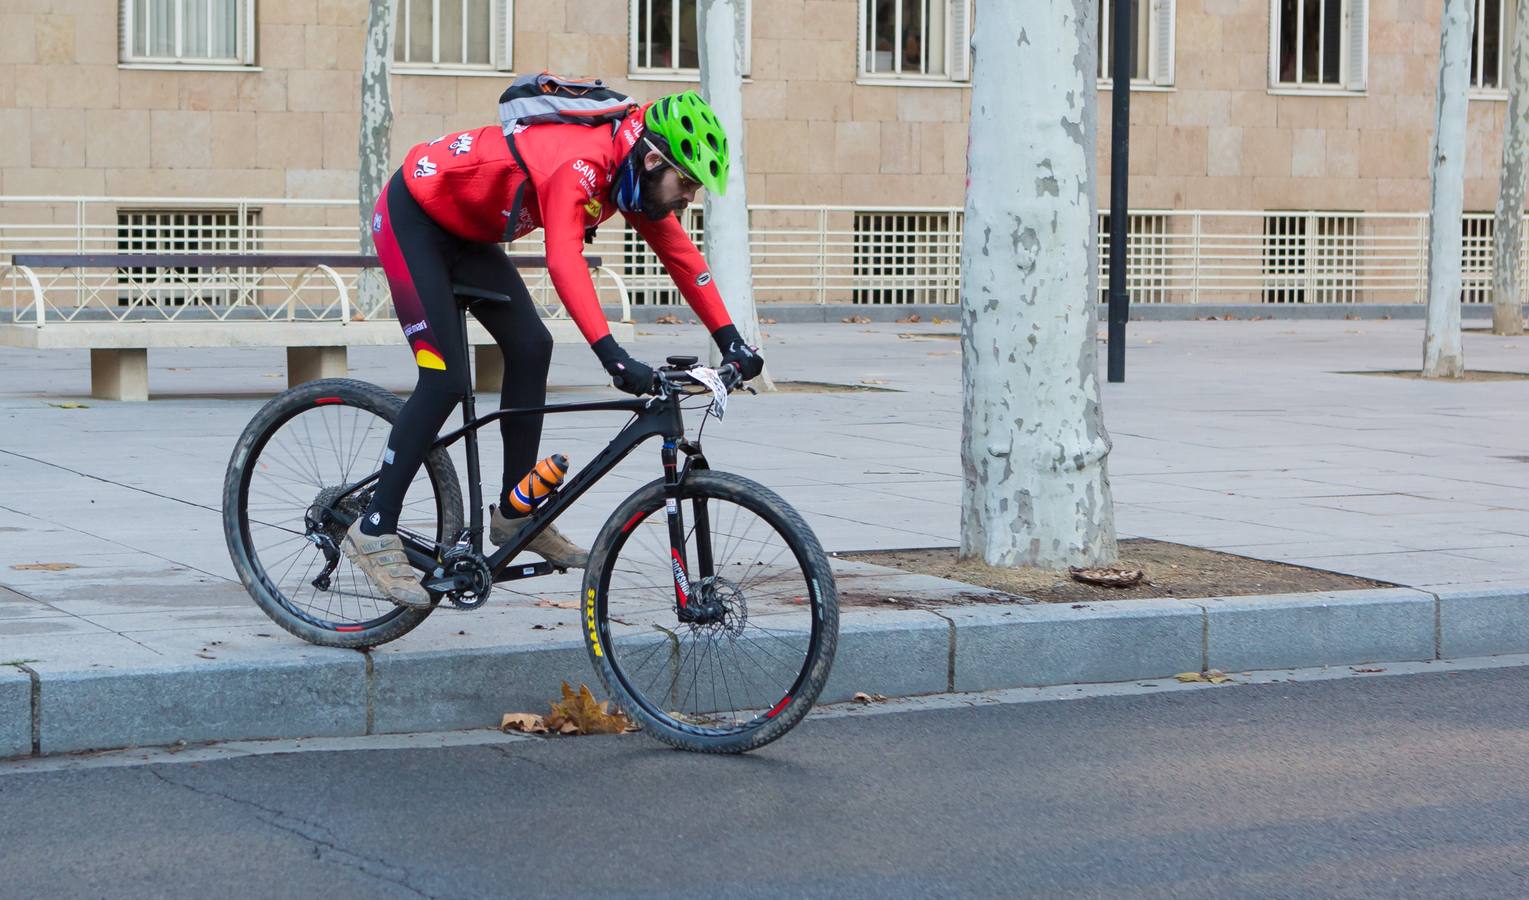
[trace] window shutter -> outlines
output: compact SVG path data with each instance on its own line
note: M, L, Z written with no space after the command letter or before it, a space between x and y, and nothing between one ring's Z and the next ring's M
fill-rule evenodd
M1269 0L1270 4L1269 49L1269 84L1271 88L1280 85L1280 61L1279 57L1280 37L1280 6L1281 0Z
M238 50L244 64L252 66L256 64L256 41L257 33L256 29L255 8L256 0L242 0L240 7L235 9L235 15L242 18L242 28L236 28L236 41L242 36Z
M491 14L493 18L494 36L493 52L495 68L502 71L513 71L513 10L514 0L493 0Z
M118 5L119 19L119 62L125 62L132 58L133 54L134 27L133 14L134 0L120 0Z
M949 0L949 59L948 68L950 79L957 81L970 81L970 0Z
M1175 32L1175 17L1176 13L1174 0L1154 0L1153 5L1154 49L1152 78L1153 84L1161 86L1171 86L1174 80Z
M1364 91L1367 85L1368 38L1368 0L1349 0L1349 37L1347 87L1351 90Z

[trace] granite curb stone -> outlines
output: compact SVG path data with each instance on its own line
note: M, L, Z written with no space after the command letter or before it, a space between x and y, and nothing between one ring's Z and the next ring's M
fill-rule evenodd
M1529 586L1505 586L1479 589L1442 589L1435 591L1439 609L1439 653L1442 658L1480 656L1523 652L1529 648Z
M956 634L954 690L971 691L1078 682L1105 682L1164 676L1201 668L1203 660L1203 612L1181 600L1122 600L1087 604L1060 604L962 607L942 611L953 622Z
M42 753L201 741L362 735L366 730L366 661L360 654L343 652L329 658L297 662L242 663L211 667L40 673Z
M598 684L584 643L570 641L539 645L533 648L483 648L415 653L373 652L371 681L372 733L399 733L496 727L505 713L516 712L546 713L562 682Z
M0 665L0 759L30 754L32 750L32 684L30 675L13 666Z
M1185 671L1275 669L1529 652L1529 586L1491 585L1434 594L1409 588L1192 600L1125 600L1077 604L980 604L931 610L845 611L839 651L820 702L841 702L859 691L890 696L1164 677ZM278 660L201 667L40 673L40 743L43 754L196 741L331 736L491 727L505 711L541 711L562 680L594 682L582 641L560 641L533 646L410 652L383 650L366 654L343 651L304 661ZM13 667L0 666L0 758L31 752L31 678Z
M937 614L925 611L913 611L869 620L842 613L838 646L828 680L818 702L829 703L848 701L857 692L889 696L908 696L942 692L948 689L951 645L949 621Z
M1432 594L1408 588L1298 594L1215 598L1193 601L1205 610L1207 666L1224 671L1338 665L1384 660L1397 661L1435 659L1436 650L1435 600Z

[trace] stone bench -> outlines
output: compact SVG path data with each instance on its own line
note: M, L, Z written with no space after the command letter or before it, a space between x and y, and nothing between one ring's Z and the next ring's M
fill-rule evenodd
M347 374L349 347L401 345L403 339L396 319L358 320L351 315L347 288L334 270L377 267L377 257L355 254L18 254L9 265L14 275L24 279L33 294L32 305L23 307L14 320L0 322L0 345L28 349L90 349L92 397L115 400L148 400L148 350L176 348L286 347L289 385ZM296 269L320 273L338 292L337 316L321 319L194 314L198 311L175 307L172 319L119 319L107 311L100 317L49 318L39 270L122 269ZM504 365L496 343L482 326L469 316L468 339L474 349L475 387L484 391L498 390ZM609 323L618 341L630 341L633 331L624 286L618 274L604 270L600 257L585 257L591 268L612 275L622 296L623 322ZM583 343L583 338L570 318L544 320L555 342ZM514 257L517 268L545 268L545 257Z

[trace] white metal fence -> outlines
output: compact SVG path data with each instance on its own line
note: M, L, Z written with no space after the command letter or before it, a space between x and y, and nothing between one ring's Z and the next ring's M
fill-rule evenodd
M1135 303L1418 303L1424 301L1427 266L1427 215L1310 211L1207 211L1137 210L1130 215L1128 281ZM762 302L893 304L958 302L963 210L950 207L921 208L759 205L750 208L756 297ZM23 252L356 252L359 221L354 201L216 198L0 197L0 264ZM603 303L620 303L620 281L637 304L671 304L680 297L652 251L618 221L603 229L587 253L600 256L613 277L598 282ZM90 286L61 278L49 287L50 294L85 293L101 304L209 302L210 292L196 292L196 273L179 275L166 300L153 300L138 283L137 302L130 297L134 272L99 272ZM1470 213L1462 221L1465 303L1490 302L1492 215ZM563 314L545 274L533 271L527 282L548 315ZM1100 299L1107 283L1108 215L1100 214ZM298 294L335 290L329 279L309 279L293 289ZM683 213L683 221L698 241L704 224L699 207ZM392 314L385 298L374 307L356 306L360 316L383 317ZM515 243L512 253L541 254L539 239ZM333 306L323 297L304 301L306 308L327 311ZM258 294L260 285L234 279L233 297L241 286ZM259 277L295 280L300 273L269 273ZM340 273L347 289L353 289L356 272ZM0 280L0 289L17 291L13 278ZM208 274L227 287L230 272ZM1521 245L1518 262L1522 273L1529 255Z

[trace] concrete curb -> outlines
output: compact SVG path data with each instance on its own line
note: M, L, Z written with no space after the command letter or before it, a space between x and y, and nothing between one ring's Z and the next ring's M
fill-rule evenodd
M838 656L820 702L842 702L858 691L892 696L1153 678L1214 668L1230 671L1529 653L1529 586L1496 585L1431 593L1411 588L1186 600L1129 600L1073 605L969 606L870 614L845 610ZM490 726L506 711L541 710L561 680L594 682L582 642L571 641L526 648L492 648L414 653L335 651L316 660L229 664L195 668L40 673L23 664L0 665L0 758L189 741L289 738L448 730Z

